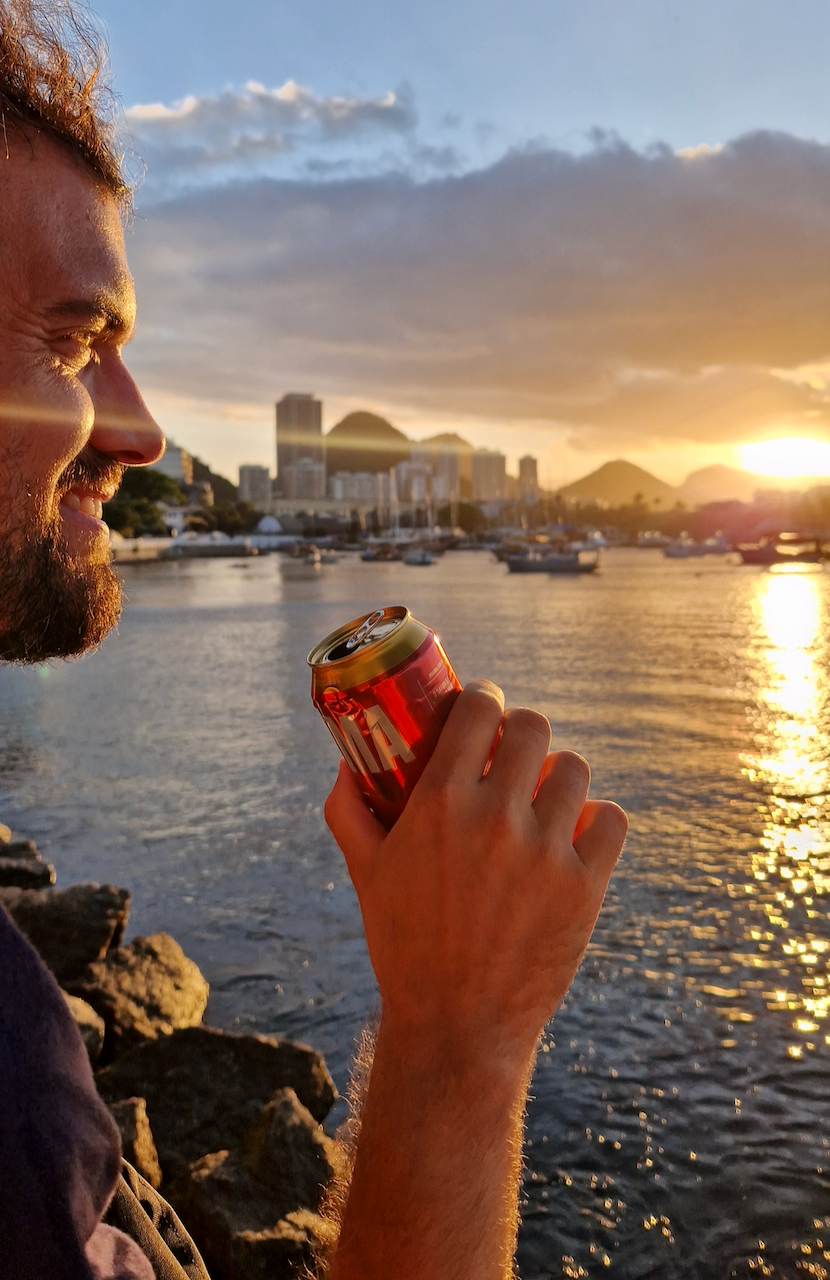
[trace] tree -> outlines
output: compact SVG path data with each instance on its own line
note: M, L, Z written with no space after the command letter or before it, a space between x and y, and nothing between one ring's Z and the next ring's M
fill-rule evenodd
M462 501L457 504L456 519L458 525L467 533L474 533L487 527L488 522L486 517L479 507L471 503ZM453 513L449 504L438 508L437 515L439 524L445 526L451 523Z
M105 505L104 518L110 528L126 537L149 535L163 536L168 532L158 504L164 502L174 505L185 504L185 496L174 480L158 470L132 467L126 470L119 490L113 499Z

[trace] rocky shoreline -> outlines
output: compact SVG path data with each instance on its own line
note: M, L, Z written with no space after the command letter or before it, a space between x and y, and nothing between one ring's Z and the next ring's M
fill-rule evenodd
M202 1024L210 987L170 934L160 933L123 944L131 897L128 889L94 883L57 888L55 872L29 839L13 839L11 831L0 823L0 901L58 980L86 1045L99 1090L120 1129L124 1157L170 1202L197 1243L213 1280L281 1280L301 1276L327 1235L320 1210L326 1185L337 1169L338 1149L321 1127L338 1094L322 1056L307 1046L275 1037L223 1032Z

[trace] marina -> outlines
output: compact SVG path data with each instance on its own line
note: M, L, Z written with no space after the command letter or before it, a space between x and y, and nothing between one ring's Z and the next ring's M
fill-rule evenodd
M120 626L99 651L79 663L0 671L0 801L5 821L31 835L65 880L128 884L135 892L130 929L137 934L171 931L211 983L207 1021L223 1028L291 1035L322 1050L342 1090L355 1038L376 1000L355 897L321 813L338 757L309 699L307 651L329 629L382 603L405 603L438 632L461 679L488 675L504 687L509 703L537 705L551 720L554 744L580 750L592 764L594 794L615 797L631 814L630 835L585 962L541 1046L530 1105L519 1261L523 1280L580 1274L679 1280L765 1274L796 1276L795 1259L824 1259L830 1214L828 1061L830 838L830 575L822 565L743 566L732 556L672 562L659 549L609 548L597 574L525 580L484 554L448 551L423 575L400 562L364 563L355 552L305 578L285 578L286 555L124 567L129 605Z

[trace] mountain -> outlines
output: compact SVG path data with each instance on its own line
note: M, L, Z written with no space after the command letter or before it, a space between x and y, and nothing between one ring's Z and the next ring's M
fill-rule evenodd
M358 411L349 414L332 428L324 438L328 474L332 475L339 471L375 473L388 470L399 462L409 459L412 445L406 436L385 419L365 411Z
M690 474L678 491L682 500L692 507L708 503L735 500L750 503L756 490L770 487L770 479L722 465L714 465L696 471Z
M672 509L681 497L677 489L667 484L640 467L624 460L616 460L605 464L584 478L565 486L559 491L563 497L574 500L598 501L612 507L633 504L638 496L646 505Z

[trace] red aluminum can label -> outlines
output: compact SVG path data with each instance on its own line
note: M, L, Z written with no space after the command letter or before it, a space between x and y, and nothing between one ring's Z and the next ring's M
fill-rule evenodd
M430 630L421 644L404 661L364 682L345 688L313 688L313 699L342 754L351 767L372 811L389 828L395 823L430 757L461 686L437 637Z

